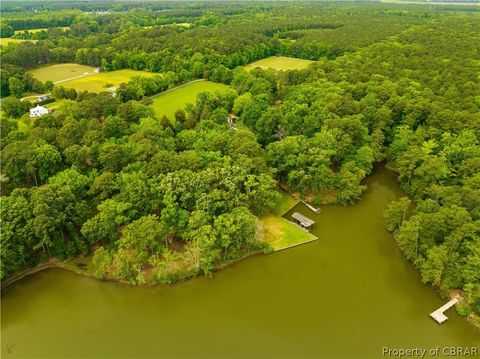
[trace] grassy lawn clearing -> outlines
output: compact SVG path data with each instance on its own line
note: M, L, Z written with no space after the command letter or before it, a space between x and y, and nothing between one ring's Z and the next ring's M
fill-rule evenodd
M314 235L301 229L282 217L286 213L298 203L299 201L287 193L281 190L278 190L279 196L273 209L274 215L263 216L260 219L263 225L264 233L264 240L272 247L274 251L313 240L317 238Z
M285 191L279 189L278 192L279 195L277 200L273 209L274 214L278 216L282 216L286 213L292 208L296 205L298 204L299 200L296 199Z
M304 69L314 62L314 61L288 57L278 56L273 56L268 58L257 61L247 65L246 66L247 69L252 69L258 67L265 69L270 68L276 70L295 70Z
M156 73L126 69L114 71L98 73L60 83L66 88L74 88L78 91L82 91L86 90L90 92L111 92L115 91L116 87L122 83L128 82L131 78L136 76L151 77L160 74Z
M272 247L274 251L310 241L314 240L318 238L309 232L303 230L286 220L285 218L271 215L262 217L261 220L264 230L264 240Z
M0 38L0 46L5 46L9 43L18 43L28 41L30 41L34 43L38 40L26 40L22 39L4 38Z
M177 109L183 109L187 103L195 103L197 95L201 92L206 91L222 90L227 88L228 86L218 83L207 81L199 81L195 82L192 82L167 91L153 98L153 102L152 106L158 119L164 115L165 115L172 121L174 121L174 114Z
M95 68L90 66L81 65L73 63L66 63L62 64L59 64L41 67L30 71L33 77L37 79L42 82L51 81L55 83L76 77L86 75L86 74L91 75L95 74Z
M50 103L43 105L45 107L52 110L58 107L64 103L65 101L64 99L60 99Z
M48 31L49 28L38 28L36 29L30 29L22 30L18 30L13 33L18 34L23 33L26 31L29 33L35 33L43 31ZM60 29L65 31L66 30L70 28L68 27L53 27L50 29Z

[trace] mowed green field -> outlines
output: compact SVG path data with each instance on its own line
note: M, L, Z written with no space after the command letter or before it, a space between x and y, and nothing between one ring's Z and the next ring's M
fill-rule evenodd
M297 70L304 69L314 62L314 61L307 60L295 58L278 56L273 56L268 58L257 61L247 65L246 66L247 69L252 69L258 67L265 69L269 68L276 70Z
M63 64L59 64L41 67L33 70L29 71L32 75L35 78L42 82L49 81L56 83L80 76L87 76L95 74L95 68L90 66L81 65L73 63L65 63Z
M23 33L26 31L29 33L35 33L43 31L48 31L49 28L38 28L34 29L18 30L14 32L16 34ZM68 27L54 27L50 29L57 29L66 30L70 28Z
M38 40L26 40L22 39L4 38L0 38L0 46L4 46L8 44L9 43L18 43L28 41L30 41L34 43Z
M45 107L49 109L55 109L60 106L68 100L61 99L59 100L55 100L57 101L53 102L43 105Z
M260 219L262 223L264 239L270 246L274 250L280 250L289 247L314 240L316 237L309 232L303 230L291 223L286 219L281 217L296 205L299 201L287 193L281 190L278 190L278 196L273 209L273 215L262 216Z
M60 83L66 88L73 88L78 91L101 92L111 92L115 91L116 87L122 83L128 82L131 78L136 76L147 77L151 77L160 74L149 72L126 69L108 72L96 73L92 75L85 76L80 78L67 81Z
M285 218L271 215L269 216L262 216L260 219L262 223L263 227L264 240L268 243L273 250L279 250L311 241L317 238L309 232L303 230L288 221Z
M174 114L177 109L183 109L187 103L195 103L197 95L201 92L206 91L224 90L229 86L223 84L207 81L198 81L183 85L165 92L154 98L152 106L157 117L159 118L165 115L172 121L174 121Z

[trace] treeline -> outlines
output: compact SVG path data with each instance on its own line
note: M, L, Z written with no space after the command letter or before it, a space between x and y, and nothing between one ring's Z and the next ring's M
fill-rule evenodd
M157 72L169 72L182 73L182 77L196 78L220 65L231 69L268 56L279 54L315 60L324 57L332 58L365 46L398 32L407 27L429 19L419 17L426 12L414 9L401 15L387 9L394 9L397 5L362 5L350 4L339 7L328 4L304 4L300 7L289 4L267 5L252 4L247 6L236 4L211 3L188 6L156 12L138 9L99 14L73 13L69 10L57 12L20 13L6 16L4 23L16 29L27 29L37 27L51 27L56 22L55 17L69 19L54 26L70 26L68 31L51 31L37 35L30 35L32 39L47 40L36 44L30 43L16 44L4 49L4 62L28 68L48 63L77 62L83 64L102 67L106 71L127 68ZM188 23L190 27L180 26L162 26L175 23ZM22 54L27 51L34 55L30 62ZM261 21L254 21L255 17L261 17ZM39 24L47 20L49 24ZM74 19L72 14L79 14Z
M67 11L51 12L42 12L38 13L34 12L28 13L23 12L19 14L13 14L5 16L2 16L2 22L3 26L9 26L15 30L21 30L41 28L60 27L69 26L73 24L76 19L82 15L82 11L72 10Z

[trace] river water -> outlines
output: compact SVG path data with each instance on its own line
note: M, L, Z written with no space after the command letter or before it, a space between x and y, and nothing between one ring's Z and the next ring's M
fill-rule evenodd
M139 288L94 280L61 270L48 270L29 277L7 288L2 295L1 348L2 358L74 358L131 358L135 357L180 358L381 358L383 348L416 348L427 349L452 346L480 346L480 333L452 310L447 311L448 321L440 326L429 318L429 313L444 304L432 288L422 284L416 271L404 259L392 238L384 229L382 212L387 203L401 195L393 175L384 169L379 169L365 181L369 188L359 203L353 206L326 206L318 216L301 205L294 208L317 221L313 231L320 239L305 245L272 254L251 257L215 274L211 278L201 277L165 288Z

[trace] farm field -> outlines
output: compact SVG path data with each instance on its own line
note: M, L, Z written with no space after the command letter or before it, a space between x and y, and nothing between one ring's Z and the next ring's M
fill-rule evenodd
M0 38L0 46L4 46L8 44L9 43L18 43L26 41L30 41L35 43L38 40L26 40L22 39L6 38Z
M69 88L75 88L77 91L102 92L106 91L111 92L115 91L116 87L122 83L128 82L131 78L136 76L151 77L159 74L150 72L126 69L99 73L63 82L62 81L62 86Z
M158 25L162 27L175 26L181 26L187 28L189 28L192 24L190 23L185 22L181 23L171 23L162 25ZM146 29L150 29L156 27L152 25L148 26L144 26L141 28Z
M207 81L196 81L178 87L165 92L153 98L153 104L151 105L154 109L156 115L159 117L166 115L170 120L174 120L174 114L177 109L181 109L188 103L194 103L198 94L203 91L212 91L225 89L228 87L223 84Z
M35 33L43 31L48 31L49 28L39 28L35 29L31 29L19 30L15 31L15 34L24 33L26 31L30 33ZM54 27L50 28L53 29L53 28L65 30L69 28L70 27Z
M82 76L87 73L91 75L95 73L95 68L90 66L76 64L74 63L65 63L63 64L59 64L48 66L40 67L36 69L30 71L33 77L37 79L42 82L49 81L56 83L70 79L75 77Z
M247 65L247 69L252 69L258 67L265 69L268 68L281 71L290 70L298 70L303 69L309 66L313 61L295 58L279 56L273 56L268 58L257 61Z

